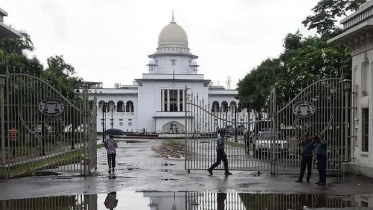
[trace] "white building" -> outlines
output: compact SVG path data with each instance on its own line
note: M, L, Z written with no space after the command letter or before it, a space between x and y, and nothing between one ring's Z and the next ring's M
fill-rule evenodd
M4 23L4 17L9 15L8 14L5 10L4 10L0 8L0 40L4 39L5 38L17 38L21 37L21 34L15 30L8 26Z
M210 80L204 78L204 75L199 73L197 61L198 56L191 53L188 47L188 37L184 29L180 26L172 19L172 22L164 27L160 33L158 39L158 47L155 53L149 55L148 71L142 75L142 79L135 79L132 85L125 85L115 84L115 88L102 88L102 84L98 84L90 90L90 98L97 97L98 109L97 128L100 133L103 129L103 114L102 109L105 102L110 106L106 115L106 128L116 128L125 131L143 131L144 129L148 132L166 132L170 129L171 124L177 127L179 132L184 132L185 116L185 102L186 100L185 87L191 88L186 93L204 101L204 104L214 106L218 109L225 111L229 111L230 105L237 105L239 100L235 99L238 90L226 89L222 86L214 86Z
M331 43L342 44L350 48L352 57L352 99L351 126L351 138L352 168L354 172L373 177L373 106L373 21L373 1L368 1L362 5L359 10L342 20L340 24L343 24L344 32L328 41Z

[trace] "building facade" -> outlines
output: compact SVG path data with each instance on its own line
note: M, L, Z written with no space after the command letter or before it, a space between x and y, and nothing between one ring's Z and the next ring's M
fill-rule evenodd
M4 23L4 17L8 16L8 13L4 10L0 8L0 40L7 38L20 38L21 36L21 34Z
M142 74L142 78L134 80L133 85L125 85L115 84L115 88L102 88L102 84L98 84L90 89L90 99L97 98L98 106L98 111L97 126L98 132L102 132L104 123L107 129L111 128L120 129L124 131L140 132L144 131L162 133L176 129L178 133L183 133L185 128L185 104L186 100L198 100L193 98L198 98L199 103L203 103L211 111L230 112L233 107L238 105L238 100L234 97L238 94L237 90L225 89L223 86L215 85L209 80L204 78L204 75L199 73L199 66L197 62L198 56L192 54L188 46L188 37L184 29L173 20L161 30L158 39L158 47L155 53L148 56L150 60L147 65L148 71ZM103 120L105 114L107 120Z
M373 102L373 31L373 1L368 1L362 5L359 10L342 20L344 32L330 40L329 43L342 44L350 48L352 57L352 81L351 120L350 124L351 134L350 142L351 146L351 158L352 168L354 172L373 177Z

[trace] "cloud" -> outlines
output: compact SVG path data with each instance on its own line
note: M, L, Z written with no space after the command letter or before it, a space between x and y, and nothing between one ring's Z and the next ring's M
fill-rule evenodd
M65 60L74 66L79 76L90 81L103 81L105 87L113 87L114 83L132 84L133 79L142 77L142 73L147 73L148 55L156 51L158 36L162 28L171 21L171 11L175 10L175 21L184 28L188 35L191 52L199 56L200 73L205 74L205 78L225 84L226 77L230 75L234 86L249 70L258 65L266 58L278 56L282 50L282 42L286 34L301 29L303 34L312 33L304 29L301 23L307 15L311 14L311 8L316 5L317 0L300 1L296 0L264 0L258 1L238 0L234 1L208 0L201 1L195 0L184 1L174 0L79 0L35 0L31 1L15 0L3 0L1 7L10 14L4 22L18 29L23 29L29 33L36 47L34 54L45 64L48 57L55 55L64 55Z

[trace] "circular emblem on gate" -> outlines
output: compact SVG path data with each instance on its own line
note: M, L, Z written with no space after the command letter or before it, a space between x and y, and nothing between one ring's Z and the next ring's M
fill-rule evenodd
M300 118L306 118L311 116L315 113L316 109L314 104L312 102L308 101L300 101L293 105L293 114Z
M50 98L46 99L45 99L39 103L39 111L43 114L47 116L57 116L61 114L64 110L64 105L61 100Z

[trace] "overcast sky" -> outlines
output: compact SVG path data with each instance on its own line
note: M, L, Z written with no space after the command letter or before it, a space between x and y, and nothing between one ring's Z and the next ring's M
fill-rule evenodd
M229 1L215 0L68 0L1 0L0 7L8 12L9 16L5 18L5 23L10 25L14 28L29 33L36 48L34 53L44 65L48 57L55 55L63 55L66 61L74 66L78 75L85 80L103 82L105 87L113 87L114 83L129 84L136 78L141 78L142 73L147 73L148 55L156 51L158 36L163 27L171 21L172 9L175 14L175 21L184 28L188 36L190 52L198 56L199 73L205 75L205 79L210 79L216 84L217 80L224 86L229 75L232 79L232 88L236 87L238 80L243 78L252 68L258 65L266 58L278 56L282 51L282 42L287 33L294 33L299 29L301 33L309 35L315 33L305 29L301 23L311 12L318 0L233 0Z

